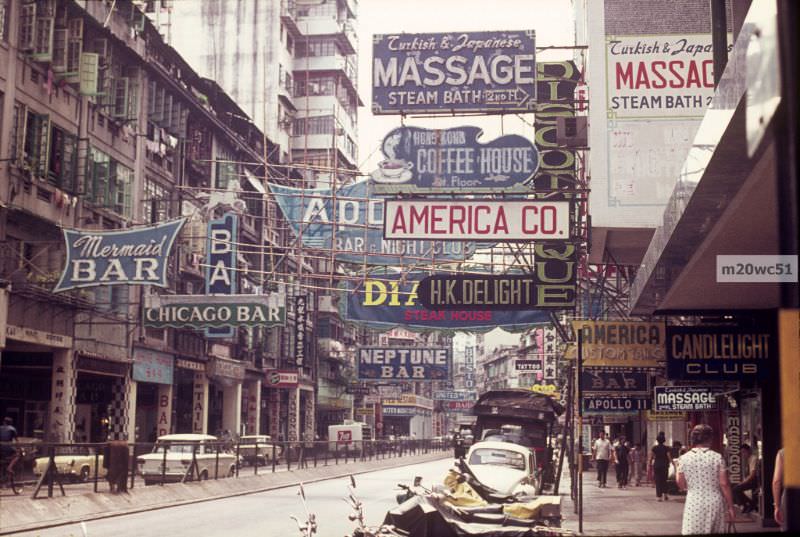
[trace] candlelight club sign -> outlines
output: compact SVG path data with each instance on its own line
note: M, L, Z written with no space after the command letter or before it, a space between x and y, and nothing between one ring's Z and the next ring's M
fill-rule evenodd
M570 202L550 202L527 200L446 200L424 199L385 200L384 238L389 239L411 239L434 238L440 240L519 241L569 238Z
M668 378L702 380L734 380L748 378L766 379L769 367L773 367L777 359L777 341L773 330L739 327L669 326L667 330L667 368Z
M580 332L582 336L583 365L587 367L631 367L659 369L664 359L665 337L665 328L663 323L623 321L573 321L573 327L576 333Z
M560 309L572 307L575 303L576 250L574 245L565 243L561 246L555 244L546 246L540 243L535 248L545 254L536 258L536 272L523 275L493 275L473 274L435 275L423 278L417 289L419 300L426 308L434 310L521 310L541 308L548 309Z
M500 327L510 330L527 328L532 324L549 322L549 315L545 309L502 311L461 309L457 310L429 310L418 303L417 291L420 281L426 274L418 272L402 273L379 269L369 273L361 282L348 281L341 284L343 295L339 302L341 315L348 320L380 328L399 326L421 330L441 329L485 331ZM561 299L553 295L552 300L557 301Z
M392 347L360 347L358 351L358 378L362 380L377 381L393 380L440 381L448 379L451 360L450 349L446 348Z
M477 127L468 126L439 130L403 126L393 130L384 138L382 149L385 159L372 174L375 193L424 193L466 190L471 193L479 191L508 191L512 189L524 192L530 191L522 185L532 179L539 165L539 155L534 143L518 135L506 135L483 144L477 141L484 131Z
M76 288L118 284L167 286L166 278L167 258L170 253L175 237L185 222L185 217L167 223L130 230L97 232L93 231L64 230L67 254L64 271L52 292L60 292Z
M377 35L373 37L372 110L374 114L393 114L450 111L478 111L482 113L529 112L535 107L536 91L535 31L526 31L405 34Z
M144 310L144 321L146 326L160 328L165 327L203 329L211 327L242 326L277 326L285 324L286 316L284 295L273 294L268 296L256 295L174 295L152 296Z

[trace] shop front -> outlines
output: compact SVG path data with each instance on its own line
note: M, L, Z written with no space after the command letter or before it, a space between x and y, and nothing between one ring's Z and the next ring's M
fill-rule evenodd
M103 359L102 358L79 353L76 358L76 379L74 425L75 442L104 442L108 440L127 440L128 432L129 379L131 364Z
M174 371L174 355L142 347L134 347L133 352L134 361L132 375L136 391L135 420L136 442L154 442L156 438L171 432L172 410L171 412Z
M206 364L204 362L182 358L176 358L175 363L172 391L172 415L171 420L172 428L170 432L179 433L204 433L206 424L208 407L207 392Z
M208 394L208 418L207 431L219 438L226 434L231 435L237 434L241 431L242 405L242 386L245 376L245 366L241 362L213 355L209 360L207 369L209 382Z

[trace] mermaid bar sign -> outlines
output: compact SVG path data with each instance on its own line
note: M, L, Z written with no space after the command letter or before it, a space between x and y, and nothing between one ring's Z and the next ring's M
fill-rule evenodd
M539 166L539 154L534 143L518 135L506 135L485 143L477 142L482 133L481 128L469 126L439 130L403 126L393 130L383 139L382 150L385 158L372 174L375 193L419 193L450 192L467 190L471 193L482 191L530 191L523 185L532 179Z
M167 223L130 230L112 231L92 231L64 230L67 254L64 271L52 292L60 292L76 288L118 284L167 286L166 277L167 261L174 239L186 220L182 218Z

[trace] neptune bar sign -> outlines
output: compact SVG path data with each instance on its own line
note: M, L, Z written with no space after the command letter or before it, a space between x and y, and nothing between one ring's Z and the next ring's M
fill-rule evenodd
M116 231L92 231L64 230L67 254L64 271L52 292L60 292L76 288L118 284L167 286L166 278L167 260L175 238L185 221L185 217L167 223L130 230Z
M402 380L425 381L440 381L448 379L451 360L451 353L449 348L391 347L360 347L358 351L358 379L368 381Z
M539 165L539 155L534 143L518 135L505 135L484 144L478 141L483 131L477 127L468 126L439 130L403 126L393 130L383 139L382 150L385 158L371 175L375 183L374 191L378 193L419 193L465 191L472 193L479 191L530 191L523 185L532 179Z
M374 114L394 114L454 111L478 111L482 113L529 112L535 107L536 92L535 32L531 30L519 31L498 31L377 35L373 37L372 110Z

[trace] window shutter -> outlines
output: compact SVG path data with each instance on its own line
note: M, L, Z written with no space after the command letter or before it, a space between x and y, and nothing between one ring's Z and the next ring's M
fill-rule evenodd
M83 39L83 24L84 22L82 18L74 18L69 20L68 26L69 30L69 39Z
M67 37L68 31L65 29L56 29L54 32L53 57L52 62L52 68L55 73L62 73L67 70L68 61L67 60Z
M182 113L182 107L181 102L176 99L173 103L173 107L172 114L170 121L170 133L180 137L180 129Z
M80 56L79 90L82 95L98 95L98 85L99 55L96 53L82 53Z
M168 127L171 119L173 106L173 95L169 92L165 94L163 112L161 119L160 117L159 125L163 127Z
M19 48L24 51L32 51L34 47L36 20L36 3L29 3L21 6L19 37Z
M128 94L126 100L126 104L125 119L138 120L139 102L139 72L137 67L129 67L126 71L126 77L128 81Z
M25 164L25 150L24 152L27 124L27 107L23 104L15 104L15 121L14 156L19 167L23 167Z
M152 120L155 113L156 108L156 104L157 84L155 80L150 80L148 83L148 91L147 95L148 103L148 119Z
M38 115L36 119L36 129L37 129L35 141L36 145L34 159L34 171L37 176L41 178L46 178L48 169L50 132L50 119L48 115Z
M113 88L113 98L111 115L116 118L122 118L126 117L128 110L128 96L129 80L125 77L114 79Z
M63 148L62 146L63 156L62 171L60 181L61 187L71 192L76 191L77 159L77 136L65 133L63 140Z
M99 204L105 204L109 183L109 163L106 159L101 161L95 161L93 164L93 171L92 184L93 190L91 198L94 203Z
M67 44L67 71L72 80L68 81L71 83L80 82L80 76L81 58L83 51L83 40L70 37Z
M54 17L37 17L34 32L34 49L31 57L35 60L44 62L51 61L52 57L53 47Z

